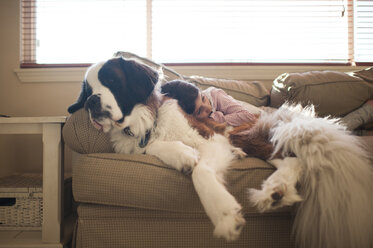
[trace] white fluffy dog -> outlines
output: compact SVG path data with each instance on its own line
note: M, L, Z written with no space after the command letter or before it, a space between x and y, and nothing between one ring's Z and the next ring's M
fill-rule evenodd
M313 108L304 109L300 106L291 106L285 105L272 114L264 115L258 120L258 125L270 125L270 136L275 148L274 155L280 150L285 158L288 154L295 154L296 158L289 157L282 160L275 159L271 161L278 169L263 184L261 190L250 189L250 199L262 212L300 201L293 226L296 242L299 247L352 248L366 248L373 247L373 169L370 162L371 158L358 139L347 131L339 124L337 119L315 117ZM298 180L300 184L300 197L295 187Z
M224 173L234 159L245 155L241 149L233 147L225 136L219 134L215 134L208 139L204 138L194 129L190 125L178 105L177 101L173 99L168 99L158 108L157 124L146 147L139 149L131 150L135 153L140 153L144 152L157 157L167 164L182 172L187 173L192 172L192 180L197 193L205 210L215 227L214 234L217 237L222 237L229 241L237 239L241 231L245 221L241 213L241 206L231 194L226 190L223 179ZM135 142L130 145L131 140L127 137L123 136L121 129L114 125L110 132L110 136L117 153L128 153L128 147L134 147ZM127 118L133 125L137 125L142 116L151 116L148 109L144 107L142 115L137 112Z

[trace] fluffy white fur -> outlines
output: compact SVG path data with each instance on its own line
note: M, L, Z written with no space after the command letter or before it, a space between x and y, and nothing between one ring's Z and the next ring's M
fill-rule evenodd
M137 105L126 119L125 123L119 127L114 124L110 134L116 153L144 153L156 156L165 163L184 173L188 173L192 172L192 179L197 193L207 214L215 226L214 235L218 237L222 237L229 241L237 239L241 231L245 221L241 213L241 206L229 192L225 189L223 177L224 173L234 158L243 156L243 152L239 149L232 147L227 138L221 135L216 134L208 140L199 135L197 131L191 127L181 112L176 100L166 100L158 110L157 121L148 144L144 149L138 146L139 139L135 137L130 137L122 134L123 125L130 126L132 131L132 126L146 126L154 121L153 117L149 114L147 108Z
M110 127L109 131L110 137L115 151L118 153L132 154L133 153L140 154L145 152L145 147L143 148L139 146L140 140L144 137L147 130L152 130L155 122L155 117L153 112L146 105L142 104L137 104L133 109L130 115L125 117L124 122L120 124L112 121ZM124 135L122 130L128 126L133 134L133 136Z
M299 106L292 107L285 105L271 115L264 115L261 119L262 125L270 125L272 141L275 146L275 153L280 150L284 156L293 153L298 157L284 166L276 162L278 169L273 175L264 182L262 190L250 190L250 199L262 211L292 203L285 200L293 198L294 203L300 199L296 192L294 192L296 179L299 177L301 201L298 207L293 227L297 245L301 247L350 248L368 248L373 246L373 171L369 156L357 137L350 135L343 126L339 125L336 119L322 118L316 118L312 108L304 109ZM271 194L280 190L284 193L283 201L281 200L272 206L273 200Z
M183 142L183 144L198 151L199 157L197 164L193 171L192 177L194 185L207 214L210 218L215 226L214 235L218 237L223 237L228 240L233 240L237 239L245 222L240 212L241 207L232 195L226 189L223 183L223 175L230 163L235 158L235 154L231 151L236 149L231 146L228 140L224 136L217 134L207 140L200 136L196 130L192 129L187 121L179 110L176 100L171 100L164 103L160 108L158 112L158 121L155 133L156 139L171 142L178 140ZM183 155L185 147L178 153ZM172 164L178 164L178 161L173 161ZM175 158L180 161L180 156ZM152 143L149 148L152 149ZM172 153L168 150L168 154Z

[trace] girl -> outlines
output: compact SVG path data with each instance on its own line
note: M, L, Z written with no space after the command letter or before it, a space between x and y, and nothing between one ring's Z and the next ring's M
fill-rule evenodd
M201 92L195 85L185 81L174 80L165 84L161 88L161 92L167 96L178 100L179 105L186 113L194 115L197 119L202 120L207 118L211 118L219 123L225 123L231 126L236 127L246 123L256 122L257 116L251 113L241 104L236 100L224 92L223 90L211 87Z
M189 117L188 119L192 126L195 127L202 136L207 137L211 136L213 132L224 133L227 125L234 127L229 133L229 138L233 145L242 149L247 155L260 158L266 160L270 157L273 151L273 146L269 141L268 130L260 126L255 124L259 116L248 111L243 105L220 89L211 87L201 92L194 84L185 81L175 80L164 84L161 88L161 92L166 96L176 99L181 108L188 114L194 116L199 122L197 123ZM201 122L206 125L200 125ZM209 132L210 129L214 130Z

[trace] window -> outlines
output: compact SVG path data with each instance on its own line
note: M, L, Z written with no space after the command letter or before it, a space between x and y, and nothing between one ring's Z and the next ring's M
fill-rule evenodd
M355 1L354 11L355 21L355 29L354 36L355 38L354 43L355 51L354 55L355 57L355 61L360 62L373 62L373 1L361 0L357 0L359 1Z
M321 0L317 1L303 0L131 0L22 0L22 39L23 43L22 64L51 64L91 63L108 58L117 51L128 51L164 63L338 63L373 62L373 1L359 0Z

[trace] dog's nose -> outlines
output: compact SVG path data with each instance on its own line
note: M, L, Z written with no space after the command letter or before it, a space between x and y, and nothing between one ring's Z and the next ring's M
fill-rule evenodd
M99 96L97 95L92 95L87 99L86 103L86 107L91 110L93 110L100 109L101 105L100 103L101 101Z

